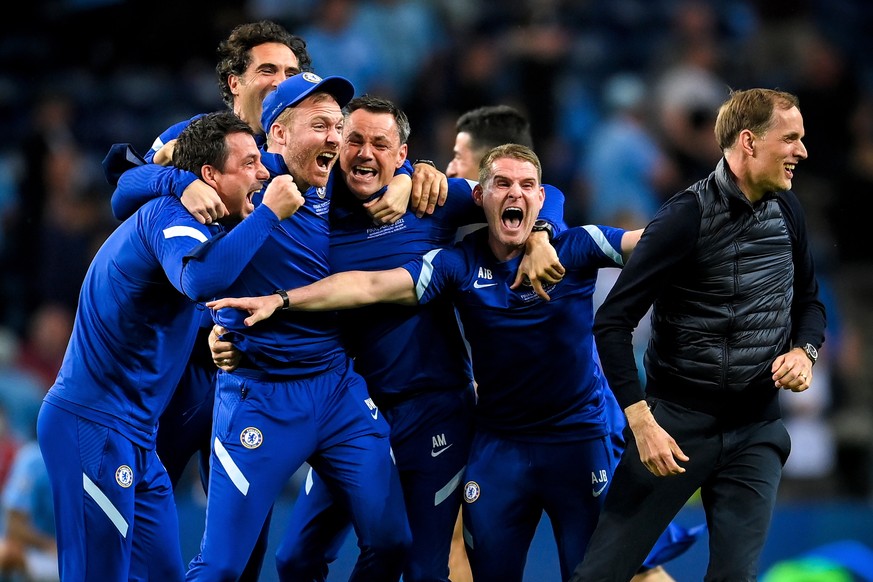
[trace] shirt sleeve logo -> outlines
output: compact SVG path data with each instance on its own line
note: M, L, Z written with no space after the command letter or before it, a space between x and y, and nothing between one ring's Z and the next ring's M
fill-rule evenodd
M371 416L374 420L378 420L378 407L371 398L366 398L364 401L368 409Z

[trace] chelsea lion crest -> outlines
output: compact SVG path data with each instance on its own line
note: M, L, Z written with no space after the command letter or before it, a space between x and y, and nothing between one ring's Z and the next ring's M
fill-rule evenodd
M133 483L133 471L129 466L125 465L120 465L116 471L115 475L116 481L118 485L124 488L129 488Z
M240 439L242 445L249 449L256 449L263 443L263 436L260 430L254 427L247 427L241 432Z
M468 481L464 487L464 501L468 503L472 503L478 500L481 492L480 487L478 483L474 481Z

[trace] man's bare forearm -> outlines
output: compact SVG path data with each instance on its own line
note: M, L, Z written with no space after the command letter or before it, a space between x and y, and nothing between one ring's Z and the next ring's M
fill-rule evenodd
M288 291L291 310L319 311L349 309L379 303L395 303L413 305L417 303L414 284L410 275L404 268L385 271L350 271L337 273L307 286Z

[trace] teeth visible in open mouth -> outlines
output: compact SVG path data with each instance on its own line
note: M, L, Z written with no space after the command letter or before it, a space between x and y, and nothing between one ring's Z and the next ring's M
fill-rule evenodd
M364 166L355 166L352 171L356 174L372 175L376 175L376 169Z
M329 152L325 152L327 153L322 153L317 156L316 160L319 166L325 166L329 165L336 155L335 153Z

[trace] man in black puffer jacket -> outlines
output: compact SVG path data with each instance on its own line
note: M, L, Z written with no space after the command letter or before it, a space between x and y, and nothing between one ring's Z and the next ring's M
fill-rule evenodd
M632 436L615 473L610 492L585 558L571 580L583 582L629 581L664 527L699 488L710 531L710 561L705 581L755 581L758 561L768 531L783 465L790 451L790 438L780 418L779 389L801 392L809 387L818 350L824 338L825 312L820 300L802 207L790 188L796 164L807 157L802 119L796 96L764 88L733 92L720 109L714 131L724 156L712 174L666 202L652 221L596 317L594 331L605 374L627 417ZM638 379L631 340L634 327L652 304L652 336L645 358L647 383L645 393Z

